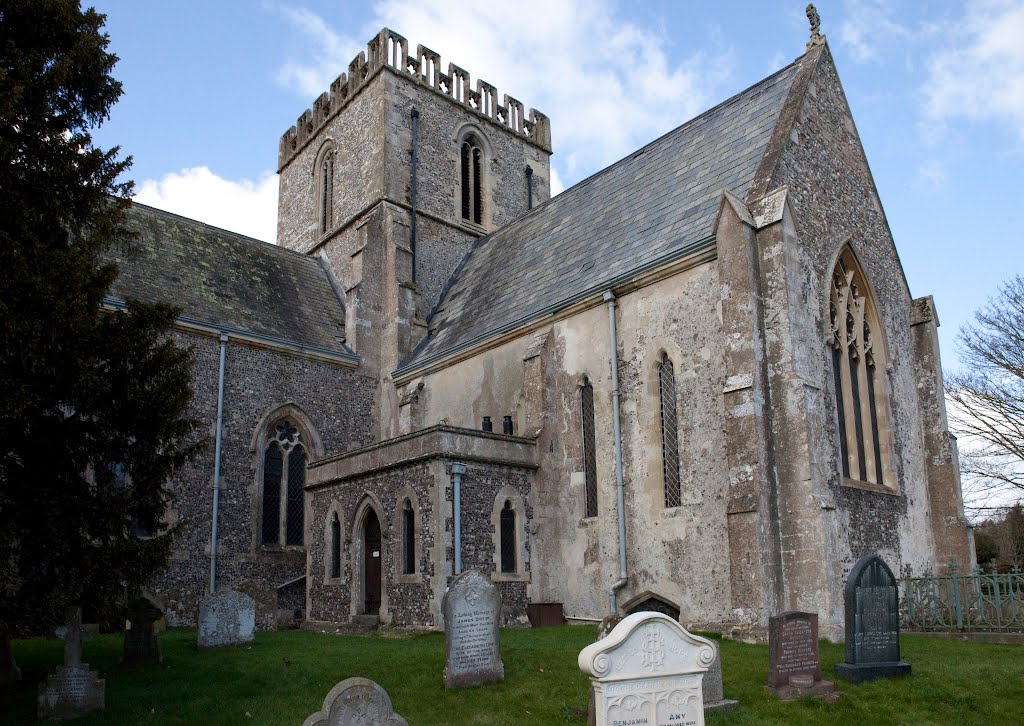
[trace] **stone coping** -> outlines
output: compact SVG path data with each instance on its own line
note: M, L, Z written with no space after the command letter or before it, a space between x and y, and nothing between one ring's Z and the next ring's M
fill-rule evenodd
M312 462L309 467L306 489L310 490L388 469L433 459L447 459L488 463L530 469L538 469L536 443L534 439L499 434L441 424L349 452Z

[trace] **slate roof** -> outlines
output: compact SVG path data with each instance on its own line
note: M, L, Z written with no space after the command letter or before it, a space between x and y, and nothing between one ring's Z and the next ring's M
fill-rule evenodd
M476 241L450 280L429 321L432 332L401 364L398 373L412 371L464 348L506 332L635 276L647 267L711 242L712 228L723 187L743 200L756 172L799 67L800 59L559 195L509 225Z
M165 301L182 308L182 317L215 327L277 339L296 345L349 357L354 353L343 343L345 311L323 266L318 259L137 203L129 211L129 223L138 237L136 253L127 258L116 256L120 271L109 294L118 300L137 299L146 302Z

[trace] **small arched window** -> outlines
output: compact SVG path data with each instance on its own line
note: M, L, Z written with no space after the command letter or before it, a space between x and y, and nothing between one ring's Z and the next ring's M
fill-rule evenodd
M506 500L500 514L500 549L501 573L515 573L517 569L516 536L516 515L510 500Z
M482 145L476 136L471 134L466 136L461 145L460 157L461 177L461 216L463 220L482 225L482 208L483 204L482 193L483 156Z
M595 428L594 393L590 380L585 377L581 389L581 409L583 450L585 481L585 517L594 517L598 515L597 488L596 442Z
M334 172L334 152L332 148L328 148L322 155L317 169L319 196L318 204L319 212L319 234L324 234L330 230L333 224L333 194Z
M262 544L273 544L302 545L304 537L304 491L306 464L306 455L299 430L286 418L272 428L265 444L263 465L262 500Z
M665 507L676 507L681 505L681 496L676 387L673 363L665 352L658 366L660 402L660 412L662 439L664 493Z
M406 498L404 502L402 513L403 551L403 574L410 575L415 573L416 569L415 515L413 507L410 499Z
M330 539L330 578L341 578L341 523L338 514L335 512L332 517Z
M889 419L885 380L881 372L885 370L884 349L877 339L879 327L872 300L862 272L851 250L847 248L840 257L833 272L830 294L831 349L840 451L840 468L844 477L880 485L889 485L887 436Z

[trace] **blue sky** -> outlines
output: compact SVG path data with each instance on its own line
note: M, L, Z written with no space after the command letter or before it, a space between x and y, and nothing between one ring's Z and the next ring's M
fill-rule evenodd
M779 68L803 52L809 30L802 0L621 2L610 0L519 0L513 3L430 3L393 0L354 2L226 0L165 3L105 0L94 3L104 13L125 94L96 139L132 153L139 200L272 242L276 215L276 155L279 137L384 24L441 54L443 67L451 61L551 117L556 185L569 186ZM955 332L1004 279L1024 270L1021 192L1024 150L1024 0L906 2L823 0L817 5L914 295L936 296L945 366L956 368Z

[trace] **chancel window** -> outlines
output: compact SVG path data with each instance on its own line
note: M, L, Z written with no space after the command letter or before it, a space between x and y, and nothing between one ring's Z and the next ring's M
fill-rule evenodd
M332 213L333 201L334 167L334 153L332 149L328 149L322 156L318 170L318 184L320 196L319 201L319 232L323 234L330 230L333 223Z
M301 440L301 432L286 418L272 428L265 444L263 465L262 500L262 544L302 545L304 536L304 493L306 462L306 452Z
M597 494L596 438L595 431L594 395L593 387L589 380L585 378L581 390L582 433L585 482L585 517L593 517L598 515Z
M516 536L516 515L510 500L506 500L500 514L500 561L502 573L515 573L517 569Z
M461 216L463 220L482 225L482 179L483 153L481 144L475 136L469 135L462 141L460 156L461 180Z
M415 573L416 555L415 528L415 513L410 499L406 498L404 504L402 511L403 553L403 574L410 575Z
M334 513L331 521L330 542L330 577L335 578L340 578L341 574L341 525L339 515Z
M665 507L676 507L681 505L681 495L676 388L674 366L667 354L663 355L658 367L660 403L664 491Z
M880 485L889 485L887 436L889 419L885 375L884 350L878 340L880 329L864 277L851 250L847 249L840 257L833 272L830 294L831 349L840 451L840 468L844 477Z

